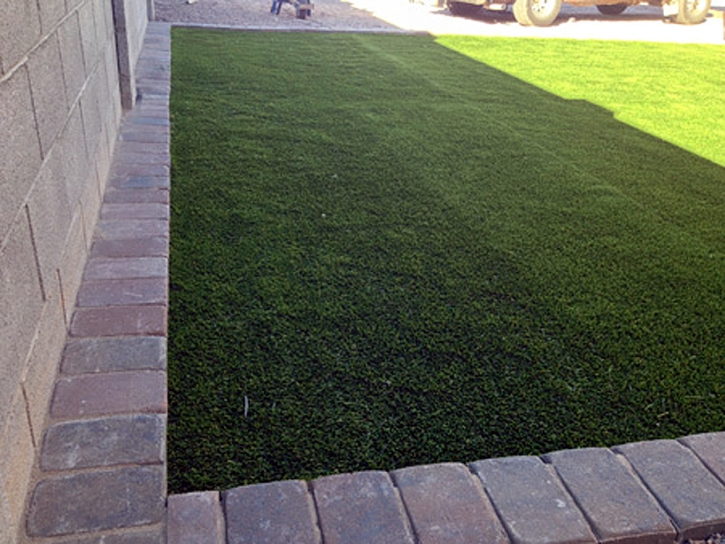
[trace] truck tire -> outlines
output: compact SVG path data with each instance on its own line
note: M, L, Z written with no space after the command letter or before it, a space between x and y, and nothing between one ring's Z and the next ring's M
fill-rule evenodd
M476 15L480 11L482 6L478 5L461 2L450 1L447 3L450 11L454 16L471 16Z
M621 3L616 4L598 5L596 7L600 13L610 16L615 16L620 14L626 10L629 4Z
M524 26L535 26L544 27L552 24L560 12L562 4L562 0L516 0L513 7L514 16L517 22Z
M710 9L711 4L711 0L676 0L677 4L677 13L674 17L674 22L681 24L698 24L704 21Z

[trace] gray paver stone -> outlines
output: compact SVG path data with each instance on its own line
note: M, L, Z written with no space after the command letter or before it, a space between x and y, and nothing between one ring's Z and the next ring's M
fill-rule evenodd
M390 476L386 472L371 471L324 477L313 481L311 485L317 506L322 535L325 544L396 544L413 543L413 537L402 502L393 486Z
M421 544L461 543L466 544L477 542L500 544L508 542L504 530L479 482L463 464L444 463L442 464L419 466L393 471L391 475L399 490L410 517L416 537Z
M694 451L706 466L719 478L721 482L725 483L725 432L715 432L688 436L680 439L679 441Z
M165 420L162 416L135 414L108 418L77 421L55 424L48 429L45 435L41 455L40 465L43 470L65 470L126 464L160 464L164 461L163 449L165 430Z
M107 240L112 240L146 238L156 236L160 236L164 237L169 235L169 222L164 220L156 219L139 219L107 220L103 219L97 224L95 233L96 237Z
M91 338L71 340L67 342L62 359L61 370L62 374L77 374L107 372L114 372L128 370L162 370L166 368L167 348L166 338L151 336L147 337L111 338Z
M555 452L543 456L544 460L550 462L555 467L563 482L594 529L600 542L607 543L634 544L669 544L675 540L676 532L667 515L624 463L611 450L600 448L590 448Z
M314 503L304 481L282 481L241 487L224 492L223 497L226 522L226 534L228 544L283 544L291 542L302 544L316 544L320 542L320 537L316 522Z
M699 460L693 452L674 440L658 440L624 445L613 448L624 455L660 503L667 511L677 527L681 539L704 539L714 533L725 531L725 488L719 481Z
M27 531L30 536L42 536L47 537L153 524L161 521L164 511L164 467L150 467L124 468L115 470L99 471L49 478L39 482L32 495L27 521Z
M167 544L167 539L164 537L163 530L160 526L158 529L151 531L146 530L130 529L124 530L119 533L106 534L82 537L75 539L63 540L63 544Z
M479 476L511 539L516 544L551 543L595 543L596 539L582 513L576 505L574 500L565 490L552 468L545 465L541 459L534 457L511 457L480 461L470 464L472 470Z
M92 246L91 253L92 258L140 257L168 257L169 253L169 240L167 236L154 236L150 237L127 239L115 239L109 240L97 239Z
M224 523L219 494L218 492L198 492L179 495L172 495L168 497L167 506L167 539L169 544L225 544Z
M141 220L158 219L168 220L170 211L168 204L162 203L145 203L141 202L127 203L111 203L105 202L101 210L100 214L101 220L114 221L133 219Z
M153 371L137 371L90 375L82 375L59 379L56 385L51 406L51 416L57 418L70 418L140 412L141 413L167 413L166 392L166 373Z

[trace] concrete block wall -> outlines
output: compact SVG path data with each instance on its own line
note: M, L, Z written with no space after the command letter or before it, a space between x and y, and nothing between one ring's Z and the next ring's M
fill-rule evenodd
M33 470L53 384L107 178L122 111L119 67L123 66L132 81L132 65L138 54L147 24L147 0L2 0L0 7L0 542L14 542L23 516L28 482ZM120 60L116 43L118 26L123 26L129 57ZM121 4L124 18L120 25L113 8ZM126 106L133 106L133 96L126 98Z

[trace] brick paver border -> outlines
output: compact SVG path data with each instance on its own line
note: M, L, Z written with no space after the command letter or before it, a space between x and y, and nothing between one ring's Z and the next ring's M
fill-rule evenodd
M374 471L334 475L313 480L273 482L232 489L166 496L165 436L166 432L166 317L168 308L169 166L170 25L150 23L138 67L140 99L135 109L124 120L116 147L114 163L59 372L32 493L29 498L26 525L26 541L86 544L154 544L323 543L534 543L561 544L593 542L628 544L664 544L702 538L725 531L725 432L599 448L555 452L539 457L527 456L411 467L389 472Z

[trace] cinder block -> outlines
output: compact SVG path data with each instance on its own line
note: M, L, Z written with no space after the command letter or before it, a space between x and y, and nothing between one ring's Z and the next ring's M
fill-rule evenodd
M19 526L22 520L14 520L11 515L9 501L6 491L0 486L0 542L12 543L19 541Z
M116 136L120 123L122 113L120 100L118 72L115 51L115 47L110 46L106 48L106 59L103 66L105 81L105 88L107 95L106 103L110 106L108 120L114 136L113 141L115 142Z
M94 230L100 211L102 199L102 195L93 172L91 172L87 183L81 196L80 203L82 213L84 233L84 237L87 245L86 248L89 252L92 243Z
M46 285L47 299L42 315L36 330L36 334L28 362L28 366L23 385L28 405L28 411L33 429L35 429L34 440L39 441L48 413L55 380L58 372L60 359L66 336L66 328L57 275L53 281Z
M58 22L62 19L66 12L65 9L65 2L56 0L38 0L38 4L40 13L41 25L41 30L43 34L48 34Z
M9 72L30 50L40 38L41 32L37 4L34 0L3 0L3 11L0 20L0 57L5 72Z
M414 542L414 538L401 500L394 488L389 475L384 472L371 471L324 477L311 482L314 496L318 509L318 517L323 539L326 544L367 544L393 542L401 544Z
M68 201L74 214L78 212L77 207L86 187L92 178L89 157L86 146L80 109L77 104L70 113L65 127L52 151L52 167L55 175L65 182Z
M33 52L28 60L28 69L31 85L37 125L43 154L46 155L65 122L69 110L63 82L63 77L58 36L54 33Z
M102 93L102 88L99 84L100 80L99 74L101 74L100 70L95 70L88 76L86 87L81 96L80 105L83 117L83 126L88 153L89 157L95 158L99 147L101 147L104 138L102 110L103 106L102 100L104 97Z
M577 507L573 498L567 493L551 467L546 466L541 459L534 457L510 457L476 462L470 465L472 469L480 478L513 543L518 544L554 542L559 543L593 543L597 541L582 513Z
M702 463L692 451L674 440L659 440L616 446L615 451L623 454L659 502L667 511L677 527L681 540L705 539L712 534L725 531L725 487Z
M313 500L307 489L306 483L302 481L283 481L239 487L223 493L227 544L256 543L282 543L292 542L303 544L316 544L320 542L320 537L315 520L315 510Z
M96 34L99 47L105 49L105 44L112 39L113 31L112 6L113 2L108 2L104 0L91 0L93 4L94 17L96 28ZM111 19L108 18L109 12L111 15Z
M165 337L150 337L104 338L71 339L67 342L64 352L61 367L62 373L67 375L138 370L162 370L166 369L167 351L167 342Z
M74 218L66 241L59 271L62 297L64 301L64 309L66 313L66 322L71 323L77 293L80 285L83 271L83 266L86 260L86 242L84 236L80 214L79 212Z
M31 184L41 164L40 144L36 130L31 98L29 81L26 69L22 68L6 81L0 82L0 156L0 191L3 195L0 199L0 240L4 239L14 219L31 188ZM0 40L4 39L4 31L0 29ZM1 28L4 22L0 22Z
M625 465L611 450L599 448L591 448L556 452L545 455L544 459L552 464L593 527L601 543L634 544L669 544L675 541L676 533L666 514Z
M62 160L58 153L52 153L49 159L43 166L35 182L28 204L28 209L33 229L32 230L41 274L44 284L57 283L57 273L66 239L72 220L72 211L69 202L64 179L56 175L62 167L56 163Z
M40 461L41 469L48 471L80 469L132 464L147 465L164 463L165 417L157 415L133 414L100 419L96 419L59 423L51 426L44 436Z
M23 515L27 488L35 457L31 430L26 412L25 402L19 386L10 404L10 412L5 429L5 433L0 442L4 447L0 448L0 485L5 492L8 502L10 516L12 520L21 520Z
M218 492L199 492L180 495L172 495L168 497L167 508L167 538L169 543L180 544L226 544L225 536L224 519Z
M65 0L68 12L72 11L74 8L85 0Z
M411 520L416 536L421 544L467 543L480 542L504 544L509 542L504 530L480 484L464 465L451 463L411 467L394 471L391 475L399 490Z
M62 378L57 382L51 407L51 416L55 418L77 418L87 416L113 415L131 413L167 413L165 373L152 371L120 372L119 373L75 376Z
M27 520L28 535L35 537L50 537L78 533L148 525L160 522L164 513L165 480L163 467L139 467L75 474L45 479L39 482L32 495Z
M43 304L43 295L36 264L27 215L22 213L10 232L7 244L0 254L0 332L0 408L0 422L4 421L25 372L26 362Z
M81 37L81 33L78 20L78 14L74 13L63 22L58 31L61 52L62 66L69 107L75 102L86 80L85 70L83 62L83 55Z
M78 10L83 56L86 78L90 76L94 70L102 50L97 41L92 1L88 0L79 0L77 4L81 4Z
M680 439L680 442L695 452L695 453L710 471L718 477L721 482L725 483L725 432L715 432L688 436Z

